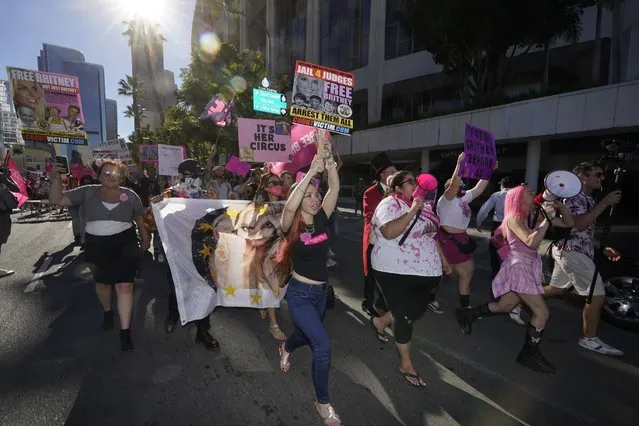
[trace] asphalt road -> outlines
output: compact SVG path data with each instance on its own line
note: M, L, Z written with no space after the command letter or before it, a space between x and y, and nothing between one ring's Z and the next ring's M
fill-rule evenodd
M268 325L255 310L218 308L212 315L212 332L221 342L221 350L211 353L194 344L195 329L187 327L168 335L162 330L168 293L164 267L147 258L137 284L133 338L137 348L131 353L120 353L117 332L101 330L101 314L91 280L77 248L73 246L69 221L14 224L13 232L0 257L0 266L16 270L16 274L0 280L0 425L321 425L313 409L314 394L310 374L310 349L301 349L293 355L293 370L286 376L278 370L277 343L268 335ZM360 309L362 286L360 252L362 219L346 214L338 244L334 248L340 264L331 270L331 278L339 299L336 308L328 313L325 321L333 342L333 356L330 386L333 402L346 425L591 425L628 425L638 423L639 343L636 335L604 323L600 328L600 337L627 352L622 359L613 359L583 350L577 345L581 324L580 308L560 300L553 300L543 351L559 370L554 376L539 375L516 364L514 359L523 341L524 329L505 317L480 319L470 337L460 333L453 314L457 299L454 282L440 290L440 301L447 312L442 316L429 312L415 326L413 353L416 366L429 385L426 389L414 389L398 374L398 359L391 343L378 345ZM480 245L471 303L485 302L490 292L489 267L484 243ZM280 312L282 329L289 333L293 330L284 304Z

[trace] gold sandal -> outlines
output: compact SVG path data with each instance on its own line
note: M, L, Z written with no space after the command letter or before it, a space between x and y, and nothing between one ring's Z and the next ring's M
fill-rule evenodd
M282 343L279 347L280 367L281 371L285 373L289 372L291 368L291 364L289 360L289 358L291 354L287 352L284 348L285 343Z
M335 426L342 425L341 419L340 419L332 405L329 404L327 408L328 410L328 415L324 416L321 414L319 406L320 404L317 402L315 402L315 408L322 420L324 425L331 426Z
M288 338L287 337L282 331L279 327L278 325L273 325L269 326L269 331L272 337L277 340L280 341L284 341Z

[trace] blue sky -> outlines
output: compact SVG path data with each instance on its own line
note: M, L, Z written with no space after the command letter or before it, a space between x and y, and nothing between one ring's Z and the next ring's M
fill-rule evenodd
M6 66L12 66L33 69L37 69L37 58L43 42L76 49L83 53L87 62L104 65L107 97L118 101L118 133L126 138L133 130L133 121L124 117L122 113L130 99L117 96L117 82L127 74L131 74L130 50L126 40L121 34L124 29L123 20L131 17L131 4L151 2L156 5L163 2L167 5L158 20L166 40L164 48L165 69L175 72L177 84L181 86L180 69L188 65L191 45L191 27L195 0L28 0L24 1L2 1L0 25L0 79L6 79Z

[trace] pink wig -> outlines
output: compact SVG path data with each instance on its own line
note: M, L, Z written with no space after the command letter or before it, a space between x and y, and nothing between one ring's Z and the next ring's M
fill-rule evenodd
M505 236L509 228L508 228L507 224L510 218L517 217L526 218L528 214L527 210L523 205L522 201L529 190L527 186L522 184L511 189L507 192L504 205L504 216L503 221L499 228L500 232Z

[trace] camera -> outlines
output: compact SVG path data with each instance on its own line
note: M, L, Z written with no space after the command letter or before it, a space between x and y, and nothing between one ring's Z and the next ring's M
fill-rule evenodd
M622 139L617 139L614 138L610 139L605 139L600 142L603 150L600 160L607 162L630 165L633 159L639 152L639 143Z

